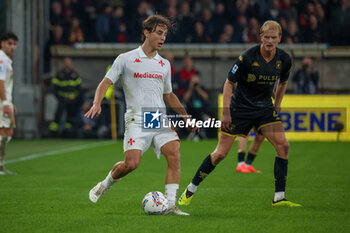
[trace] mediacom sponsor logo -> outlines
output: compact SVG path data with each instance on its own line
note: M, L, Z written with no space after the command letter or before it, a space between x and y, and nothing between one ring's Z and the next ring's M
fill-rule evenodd
M154 73L150 73L146 72L147 73L134 73L134 78L150 78L159 79L163 79L163 75L161 74Z

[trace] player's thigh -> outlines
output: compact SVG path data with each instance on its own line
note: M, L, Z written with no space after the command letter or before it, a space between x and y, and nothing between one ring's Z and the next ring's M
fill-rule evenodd
M158 159L159 159L161 154L164 154L165 156L170 155L174 155L179 156L179 152L180 148L179 138L175 130L174 130L170 128L163 128L163 129L155 133L153 139L152 144L154 151L156 154Z
M7 137L12 137L13 135L13 129L11 128L0 128L0 136Z
M261 132L275 148L279 146L283 146L288 144L287 137L286 139L285 132L283 126L283 124L279 122L275 122L274 124L267 125L261 128Z

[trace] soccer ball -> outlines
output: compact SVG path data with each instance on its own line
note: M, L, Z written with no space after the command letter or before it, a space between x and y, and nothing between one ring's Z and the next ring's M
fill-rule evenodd
M147 193L143 199L142 204L142 208L145 213L151 215L161 215L165 213L167 211L168 207L168 201L166 197L159 191L155 191Z

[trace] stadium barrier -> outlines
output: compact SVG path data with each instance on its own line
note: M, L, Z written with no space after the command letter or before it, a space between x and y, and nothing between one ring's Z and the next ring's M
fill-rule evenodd
M346 95L287 95L283 97L282 106L282 110L279 115L284 126L288 140L293 141L350 141L350 96ZM219 119L221 119L222 113L222 93L218 97L219 114L218 112Z

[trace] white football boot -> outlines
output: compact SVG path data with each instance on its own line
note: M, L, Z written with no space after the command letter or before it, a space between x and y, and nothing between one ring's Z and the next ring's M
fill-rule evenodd
M170 207L169 207L165 214L170 215L179 215L188 216L191 214L182 211L178 209L179 208L175 205L174 205Z
M89 198L91 202L96 203L98 200L109 188L105 187L102 183L103 182L99 182L95 187L90 190L89 194Z

